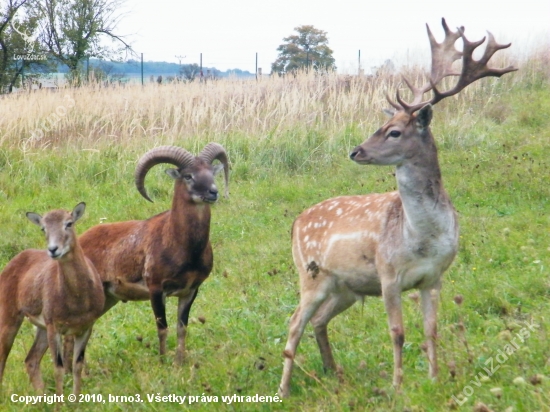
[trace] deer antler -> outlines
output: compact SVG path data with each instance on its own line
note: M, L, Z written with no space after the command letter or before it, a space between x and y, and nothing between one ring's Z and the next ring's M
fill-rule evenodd
M457 94L470 84L481 78L489 76L500 77L504 74L518 70L512 66L501 69L489 68L487 64L494 54L499 50L510 47L511 43L507 44L498 44L492 34L488 32L489 39L482 58L477 61L473 59L474 50L485 42L486 36L476 42L469 42L464 34L464 26L459 27L456 32L451 31L443 18L442 23L445 33L445 38L442 43L437 43L428 25L426 25L432 53L432 64L429 82L421 87L415 87L405 78L403 79L413 94L413 100L410 104L402 100L398 90L396 96L398 104L387 98L390 104L395 108L411 114L428 104L435 104L445 98ZM450 90L443 92L439 91L436 86L442 79L449 76L460 76L455 86ZM462 57L462 69L460 74L452 68L452 63ZM463 52L458 51L454 45L460 37L463 41ZM431 90L433 91L433 97L422 102L423 94Z

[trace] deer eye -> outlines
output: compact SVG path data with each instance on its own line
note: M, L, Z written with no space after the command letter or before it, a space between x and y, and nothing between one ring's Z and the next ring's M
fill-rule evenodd
M71 228L73 226L73 222L71 221L70 221L66 223L66 228Z
M193 177L192 174L184 174L183 177L186 181L192 181Z
M401 134L401 132L397 130L393 130L389 133L389 137L390 136L394 138L396 138L400 136Z

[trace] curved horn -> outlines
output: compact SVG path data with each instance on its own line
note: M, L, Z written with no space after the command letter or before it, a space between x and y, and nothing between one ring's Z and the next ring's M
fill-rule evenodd
M161 163L168 163L176 166L179 168L183 168L193 164L195 157L186 150L182 148L173 146L161 146L150 150L143 155L139 160L134 174L136 187L140 194L149 201L152 202L145 189L144 183L147 172L154 166Z
M211 165L214 160L219 160L222 164L224 169L225 187L225 197L228 198L229 194L229 188L228 190L229 180L229 167L227 154L223 146L217 143L208 143L198 156L200 158Z

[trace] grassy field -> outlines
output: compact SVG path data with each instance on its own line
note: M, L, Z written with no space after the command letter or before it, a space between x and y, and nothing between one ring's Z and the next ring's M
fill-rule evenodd
M82 392L107 401L70 405L70 410L181 410L175 402L149 401L151 396L192 396L194 404L185 406L196 410L413 411L469 410L550 411L550 357L549 353L550 267L550 81L549 62L542 52L518 63L520 71L499 79L483 79L461 95L436 105L432 131L438 143L444 183L461 218L460 253L445 275L439 314L440 379L434 383L427 378L427 362L421 348L423 337L420 312L415 294L404 295L405 344L404 353L404 384L400 394L391 387L392 349L384 307L380 298L367 298L335 319L328 328L336 359L344 373L325 375L311 328L307 329L299 347L289 400L267 403L224 401L221 396L276 396L289 319L299 301L297 274L290 254L290 228L295 217L307 207L329 197L395 190L396 184L392 167L360 167L347 159L350 149L368 137L384 122L385 91L396 86L396 78L366 79L304 76L293 79L266 79L259 82L220 81L215 83L102 89L96 87L7 96L0 100L0 268L24 248L45 246L40 231L25 219L25 211L43 212L58 207L69 209L82 200L87 203L86 215L77 227L79 233L98 223L146 218L169 208L173 186L160 165L145 182L154 204L147 203L133 187L134 162L147 150L161 144L175 144L197 153L207 142L216 141L226 146L232 165L229 199L222 199L214 206L211 233L216 266L195 300L189 329L187 362L181 368L172 366L175 343L175 299L167 300L170 319L169 354L165 363L159 361L153 316L148 302L120 303L97 322L87 353ZM25 321L9 358L0 399L1 410L51 410L49 405L27 406L12 402L12 395L34 395L23 364L34 335L31 324ZM49 395L55 392L51 360L46 355L42 367ZM109 402L109 395L131 397L127 401ZM71 377L66 377L66 395L70 392Z

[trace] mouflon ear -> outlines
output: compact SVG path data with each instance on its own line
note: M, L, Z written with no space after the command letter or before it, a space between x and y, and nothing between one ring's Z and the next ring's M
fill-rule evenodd
M84 202L80 202L82 203L77 204L73 210L72 213L72 217L74 222L75 222L80 219L83 215L86 207L86 205Z
M27 212L26 215L29 220L33 223L39 226L43 226L41 224L41 220L43 218L39 215L35 213L31 212Z

